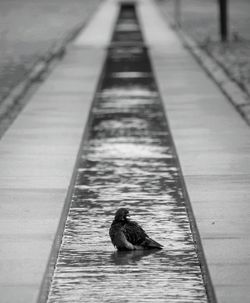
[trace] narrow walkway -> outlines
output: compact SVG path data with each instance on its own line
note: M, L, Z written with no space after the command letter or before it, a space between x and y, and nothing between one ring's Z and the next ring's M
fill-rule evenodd
M70 208L49 296L48 303L111 302L193 302L206 303L207 299L200 266L192 236L183 193L181 177L159 94L153 77L147 50L144 45L134 6L124 5L121 10L108 54L104 71L91 114L88 137L82 145ZM115 252L108 235L108 231L115 212L119 207L129 207L132 218L136 216L145 229L165 247L162 251Z

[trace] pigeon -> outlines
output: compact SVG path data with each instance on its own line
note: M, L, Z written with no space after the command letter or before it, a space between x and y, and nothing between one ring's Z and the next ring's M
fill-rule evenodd
M119 251L126 250L134 250L155 249L161 249L164 247L149 237L143 229L134 221L128 220L129 214L129 210L125 208L121 208L116 211L115 217L111 225L109 232L110 237L113 244Z

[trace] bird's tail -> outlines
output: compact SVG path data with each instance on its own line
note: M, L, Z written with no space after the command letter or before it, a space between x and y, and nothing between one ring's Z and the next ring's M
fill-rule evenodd
M154 240L148 237L147 237L143 243L142 245L146 248L151 249L162 249L163 247L164 246L160 244Z

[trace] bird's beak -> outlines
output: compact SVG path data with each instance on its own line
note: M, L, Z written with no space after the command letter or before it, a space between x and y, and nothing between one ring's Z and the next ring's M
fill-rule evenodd
M126 217L130 217L130 214L127 214Z

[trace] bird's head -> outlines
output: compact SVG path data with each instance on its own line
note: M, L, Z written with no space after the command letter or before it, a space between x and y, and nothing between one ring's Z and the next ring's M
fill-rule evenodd
M115 221L120 221L122 222L127 221L127 217L129 217L129 210L125 208L121 208L117 210L115 214Z

